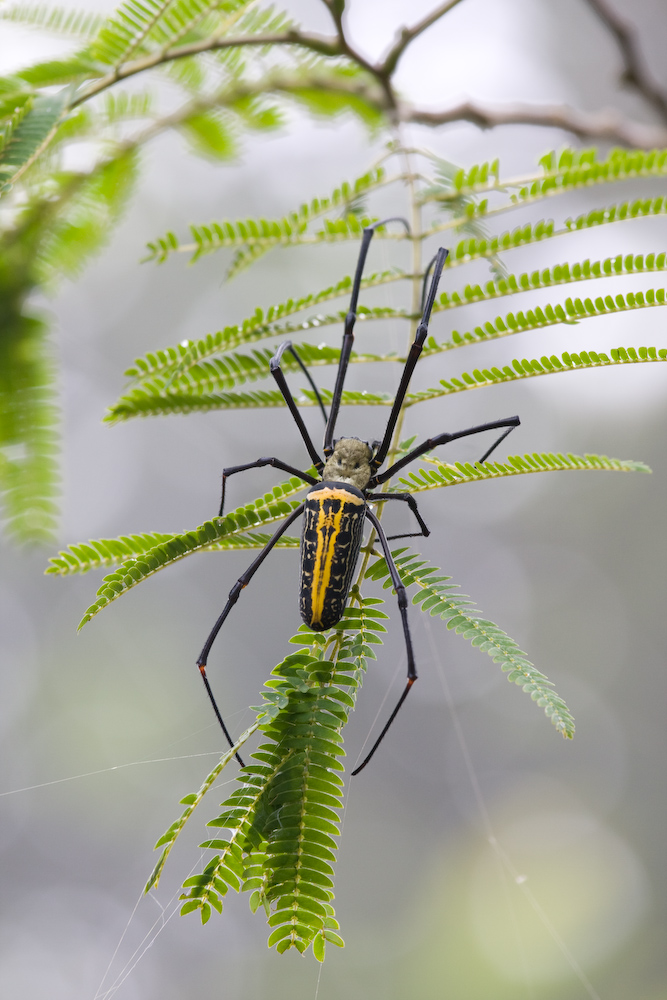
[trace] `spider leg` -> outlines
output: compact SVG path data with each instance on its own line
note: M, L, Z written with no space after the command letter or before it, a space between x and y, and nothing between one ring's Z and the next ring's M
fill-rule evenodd
M372 488L390 478L397 472L419 456L441 444L494 429L506 428L499 437L480 459L480 463L486 460L493 451L514 428L520 425L520 420L518 416L513 416L463 430L450 433L446 432L428 439L413 449L382 473L371 478L369 485Z
M359 773L370 761L382 741L400 709L417 677L412 644L407 613L407 594L399 575L389 548L388 542L380 523L376 516L371 510L367 509L366 516L374 527L382 547L397 598L402 621L407 657L407 684L398 702L373 746L360 765L351 772L353 776Z
M415 338L408 355L390 414L382 441L373 459L373 467L376 471L383 463L388 453L394 430L401 410L411 377L423 348L428 332L429 321L442 271L448 252L445 248L440 248L433 263L433 276L424 307L422 318L416 331Z
M313 485L319 481L316 478L274 457L262 457L253 462L231 467L224 468L222 474L222 486L220 507L218 517L222 517L224 508L227 477L252 469L270 466L281 470L300 478L305 482Z
M310 384L316 397L326 425L328 417L324 404L319 391L308 369L299 355L291 341L287 341L280 345L279 349L275 357L280 358L285 349L289 351L300 367Z
M294 350L290 341L285 341L279 347L275 355L270 360L270 371L289 409L298 428L311 459L320 473L324 464L316 450L290 390L288 386L281 368L281 358L285 350L290 349L292 353L300 364L302 364L298 356ZM319 394L306 370L303 366L319 399Z
M222 626L233 607L236 603L242 590L246 587L279 539L287 529L303 512L304 505L302 502L289 516L285 522L281 525L243 575L239 578L230 591L227 602L206 641L197 662L200 673L213 709L230 746L234 747L234 743L225 724L216 702L206 674L207 659L212 646ZM236 758L240 764L244 766L241 756L236 752Z
M349 309L345 319L344 332L336 380L331 403L330 413L325 432L324 445L324 454L327 459L333 450L333 437L341 401L344 383L354 338L353 331L357 316L357 307L361 281L369 246L375 231L378 227L393 221L401 222L405 227L409 235L411 231L406 220L399 217L392 217L376 223L364 229L353 285Z
M366 499L370 501L384 501L399 500L407 502L419 525L421 530L419 532L403 533L391 536L387 536L387 540L394 540L402 538L415 537L429 537L430 531L420 515L416 501L412 495L408 493L381 493L377 494L367 494Z

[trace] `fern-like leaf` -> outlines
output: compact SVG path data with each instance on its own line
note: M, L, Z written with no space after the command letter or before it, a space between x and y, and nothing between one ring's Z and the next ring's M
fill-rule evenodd
M428 343L428 351L433 354L486 340L507 336L516 333L564 324L573 325L584 319L666 305L665 289L659 288L623 294L600 296L593 298L567 298L564 303L548 304L524 311L510 312L504 316L475 327L472 331L461 333L457 330L452 331L451 340L438 344L430 337ZM434 313L440 307L437 302L434 307Z
M257 721L242 734L231 749L224 754L213 769L205 779L197 792L187 795L179 801L186 807L181 815L159 839L155 845L155 849L164 848L144 888L145 893L157 887L164 867L177 839L196 808L213 785L222 771L235 757L239 751L260 725Z
M275 487L272 492L216 520L207 522L192 531L173 535L126 558L122 554L122 548L126 543L126 536L114 541L113 546L105 539L102 548L108 561L122 561L117 571L105 577L97 595L97 600L88 608L79 625L79 630L104 607L143 580L169 565L196 552L228 548L262 548L268 539L265 535L247 534L249 528L283 519L297 507L299 502L284 499L304 489L304 483L295 477ZM60 574L86 571L100 564L97 543L70 546L69 552L62 552L52 560L51 572ZM151 540L149 536L130 536L133 552L140 548L142 539ZM298 539L279 539L278 546L291 547L298 545Z
M20 169L25 170L37 157L47 142L49 137L57 126L66 104L66 95L61 93L53 96L37 96L29 106L25 105L20 113L19 120L12 124L11 132L0 153L0 193Z
M556 453L536 452L528 454L509 456L505 462L489 461L482 463L445 463L432 456L422 456L436 468L420 468L401 477L400 481L411 493L472 482L540 472L559 471L604 471L650 473L651 469L644 463L632 460L622 460L594 454L581 455Z
M94 12L41 4L21 3L0 11L0 19L50 32L84 40L92 38L99 30L102 24L102 18Z
M314 199L283 218L275 220L255 219L234 222L229 220L191 227L194 243L182 246L172 232L148 245L149 254L147 260L164 261L171 252L179 250L194 253L193 261L204 254L225 248L242 249L251 246L263 251L279 245L289 245L302 242L309 223L324 214L334 211L344 211L349 204L384 182L385 175L383 168L376 168L351 183L344 183L327 197ZM329 224L333 227L313 237L309 241L333 240L360 236L361 226L354 215L348 215L347 220Z
M476 388L561 372L611 367L621 365L663 361L667 360L667 348L658 349L654 347L626 348L620 347L610 351L610 356L604 353L595 351L565 352L561 355L542 356L539 360L515 359L501 369L497 367L478 369L474 369L472 374L465 372L459 376L440 381L440 388L409 394L406 398L406 406Z
M499 160L459 169L451 180L448 176L443 183L437 179L425 186L420 198L422 203L433 201L446 203L468 196L510 191L511 203L499 210L506 211L508 207L532 204L545 198L597 185L641 178L660 177L667 173L667 150L613 149L601 156L595 148L577 149L567 147L558 152L552 151L540 159L541 171L528 178L501 178ZM428 158L438 163L438 159L427 153Z
M136 359L125 375L134 380L141 380L164 373L174 378L191 367L215 355L230 351L241 345L248 345L262 339L280 337L340 322L346 314L342 311L330 316L317 315L301 322L283 322L286 318L325 301L350 294L352 283L351 277L345 277L335 285L317 293L269 307L266 311L258 308L253 315L237 325L226 327L222 330L196 341L186 341L176 346L154 351ZM404 279L408 276L399 269L372 274L362 281L361 288L365 289ZM366 317L391 318L408 315L385 307L374 310L359 306L359 319L362 323ZM299 351L312 349L305 345L299 345Z
M499 664L510 682L518 684L545 712L561 735L571 739L574 735L574 720L564 701L555 691L552 684L531 662L515 641L494 623L484 617L467 595L460 594L458 585L450 583L451 577L443 576L441 570L426 563L419 554L400 549L393 553L397 568L405 587L417 584L418 590L411 601L432 616L438 616L447 622L447 628L461 635ZM383 556L369 567L368 578L384 581L383 586L387 588L392 586L386 561Z
M311 945L317 959L323 960L325 942L342 945L331 904L342 792L341 733L354 703L373 644L380 642L386 616L377 606L383 602L354 595L357 606L348 609L336 629L326 637L303 626L291 641L302 647L275 668L265 690L259 717L262 731L269 740L252 756L257 762L241 770L238 787L222 806L222 813L208 825L229 830L227 837L210 839L200 846L220 852L199 875L187 880L183 913L198 911L206 923L213 908L221 912L223 898L230 888L251 892L251 909L264 905L271 930L268 944L281 952L293 947L302 953Z

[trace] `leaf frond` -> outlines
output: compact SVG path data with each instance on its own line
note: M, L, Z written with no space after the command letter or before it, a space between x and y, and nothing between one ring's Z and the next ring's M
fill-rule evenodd
M0 12L0 20L16 23L83 40L91 39L99 30L103 22L103 18L91 11L60 7L55 7L45 4L19 3Z
M486 652L507 676L508 681L519 685L545 712L559 733L570 740L574 735L574 720L564 701L555 691L551 682L532 663L514 640L495 624L483 616L468 596L460 593L458 585L450 583L451 578L443 575L439 568L429 565L416 553L401 549L393 553L399 574L406 588L417 584L418 589L411 602L428 614L442 618L447 624L447 628L461 635L481 651ZM382 580L385 588L392 586L386 561L383 557L369 567L368 575L369 579Z
M158 374L167 373L173 378L207 358L230 351L241 345L247 345L263 339L278 337L339 322L346 314L341 311L332 316L314 316L304 321L290 324L279 321L329 300L350 295L353 279L345 277L335 285L321 291L295 300L290 298L286 302L264 309L257 308L254 314L240 324L226 327L222 330L195 341L186 341L176 346L151 352L135 360L132 367L126 370L125 375L134 380L142 380ZM361 282L361 289L367 289L406 279L408 275L398 268L370 275ZM403 314L382 309L378 318L390 318ZM361 306L360 311L360 321L372 312ZM299 352L310 349L308 345L298 344Z
M667 253L659 253L618 255L601 260L591 261L587 259L580 262L559 264L552 267L519 274L507 274L493 281L466 285L462 291L444 292L438 298L436 309L453 309L473 303L492 300L510 295L545 289L553 286L595 279L642 273L659 272L667 270Z
M355 597L356 607L348 608L340 624L327 636L302 628L290 641L302 648L286 657L273 671L263 693L264 701L257 716L267 741L252 756L256 762L240 771L239 786L222 805L222 813L208 825L228 830L228 835L208 840L200 846L220 852L200 875L186 880L183 913L197 911L205 923L213 910L222 911L222 901L229 888L251 892L251 909L264 905L271 929L268 944L281 952L293 947L302 953L311 945L318 960L323 959L325 941L342 945L331 904L342 794L342 730L354 706L372 644L381 642L386 616L378 607L382 601Z
M460 168L452 174L443 170L439 158L426 154L436 164L436 175L433 181L425 187L420 200L424 203L435 201L445 203L457 200L464 196L473 196L495 192L510 193L511 203L500 210L536 203L547 197L606 183L613 183L640 178L661 177L667 173L667 150L661 149L647 150L614 148L604 155L594 148L578 149L567 147L560 151L552 151L540 159L541 170L531 176L517 179L501 178L498 160L474 165L466 169Z
M78 627L80 629L103 608L143 580L169 565L197 552L228 548L261 548L268 536L247 534L248 529L283 519L296 509L300 502L285 499L304 489L304 482L293 477L287 481L274 487L272 492L220 518L205 523L192 531L171 536L122 560L117 570L105 577L97 594L97 599L86 611ZM100 554L96 544L79 543L53 558L50 573L82 572L101 564L97 558ZM102 540L102 554L105 560L116 562L122 555L122 547L127 544L127 535L110 544L110 540ZM140 547L144 538L151 542L149 536L129 536L133 552ZM297 539L278 540L277 546L293 547L299 543Z
M499 234L480 239L472 237L461 240L452 248L445 266L449 268L460 266L474 259L493 258L506 251L544 241L557 237L609 224L636 219L661 216L667 212L667 198L661 196L655 198L635 199L588 211L574 218L568 218L563 227L557 229L553 219L542 219L535 223L527 223ZM463 220L455 219L447 223L434 225L424 236L431 236L459 226Z
M257 721L245 731L230 750L225 753L204 780L197 792L184 797L180 802L187 807L181 815L158 840L154 849L163 848L160 856L144 888L144 894L157 887L164 867L178 837L197 806L216 781L223 769L233 760L235 756L260 725Z
M406 406L476 388L561 372L616 366L621 365L663 361L667 360L667 349L658 349L654 347L627 348L619 347L610 351L610 355L596 351L566 352L560 355L543 356L539 359L515 359L502 367L474 369L472 373L464 372L460 376L440 381L440 387L410 394L406 397Z
M510 312L464 333L452 330L451 340L438 344L432 336L427 339L427 351L434 354L482 341L511 335L516 333L550 327L561 324L575 325L584 319L666 305L666 289L658 288L621 294L581 298L567 298L564 303L546 304L525 311ZM439 311L440 307L436 302L433 311Z
M310 222L328 212L345 210L346 206L358 199L360 195L376 188L384 182L385 174L383 168L378 167L359 177L352 183L344 182L327 197L314 199L309 203L305 203L292 213L276 220L250 219L235 222L230 220L191 227L194 245L181 246L176 236L171 232L147 245L150 254L144 259L162 262L174 251L194 251L193 261L204 254L225 248L242 249L253 247L262 252L278 245L289 245L299 242L304 235ZM338 231L331 233L331 238L358 237L362 228L354 215L348 215L347 220L339 220ZM337 223L329 223L336 231Z
M50 134L55 128L63 112L66 101L65 95L61 93L50 96L38 95L29 105L25 105L10 125L9 133L0 152L0 193L20 169L25 170L38 156Z
M606 471L650 473L651 469L644 463L638 461L614 459L603 455L589 454L583 456L570 453L533 452L522 455L508 456L506 462L490 461L479 463L460 462L449 464L430 456L424 458L436 468L421 468L400 478L400 482L412 492L417 492L471 482L533 473L555 471ZM392 491L401 492L396 486Z

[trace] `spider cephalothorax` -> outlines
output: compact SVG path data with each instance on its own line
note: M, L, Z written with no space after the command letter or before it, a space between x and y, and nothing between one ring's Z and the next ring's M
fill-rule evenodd
M373 452L369 444L355 437L338 439L334 443L334 449L324 466L322 473L322 480L334 480L356 486L359 490L364 490L370 481L372 472L371 461Z
M480 459L482 463L519 422L519 417L511 417L459 431L441 433L422 442L381 471L388 455L409 382L427 336L428 326L447 251L441 248L425 272L422 315L401 376L382 440L371 444L355 437L333 438L354 338L354 328L362 273L370 242L376 227L398 220L409 230L406 220L387 219L364 230L344 331L335 385L328 414L312 377L290 341L282 343L270 363L270 371L295 422L319 478L271 456L223 470L220 517L224 507L226 480L232 474L269 465L282 470L310 485L306 498L286 519L231 590L227 602L207 640L197 662L215 713L231 746L233 742L217 706L206 675L207 658L215 638L239 596L282 535L298 517L303 516L299 602L302 619L316 632L335 626L343 616L361 546L366 522L370 523L387 562L402 621L407 657L407 684L397 704L363 763L351 773L356 774L370 761L417 677L407 612L407 596L387 543L393 538L426 536L430 533L419 512L414 497L407 492L373 493L375 488L425 452L450 441L494 429L503 432ZM281 369L281 359L286 350L294 357L310 384L326 422L322 458L315 447ZM417 521L420 530L387 537L372 507L375 502L406 501ZM425 288L432 270L428 294Z

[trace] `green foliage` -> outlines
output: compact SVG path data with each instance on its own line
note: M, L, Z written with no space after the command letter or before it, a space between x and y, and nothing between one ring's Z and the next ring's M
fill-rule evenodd
M263 497L216 520L207 522L190 532L171 535L136 535L124 536L116 540L103 540L71 546L67 552L62 552L52 560L48 572L59 574L87 571L102 564L120 563L118 570L105 577L97 595L97 600L88 608L79 624L79 630L104 607L149 576L195 552L221 549L262 548L268 539L260 533L246 534L247 528L283 519L298 506L298 502L283 499L303 488L303 482L293 478ZM299 541L288 537L280 540L277 546L290 547L297 546ZM133 553L126 557L125 546ZM160 538L155 544L151 544L154 538ZM144 539L146 547L141 547Z
M359 198L385 183L385 171L380 167L366 173L351 183L344 182L328 196L313 199L310 203L305 203L284 217L276 220L250 219L235 222L228 220L201 225L191 225L190 230L194 243L181 245L174 233L169 232L148 245L149 254L146 259L162 262L174 251L193 252L193 261L203 255L217 250L230 248L238 250L228 277L257 260L260 255L277 246L297 245L301 243L359 237L363 226L351 210L359 205ZM306 238L307 228L312 221L334 211L339 215L335 221L325 220L325 229L318 231L315 237Z
M382 601L357 598L357 606L350 608L332 634L326 637L303 628L291 640L303 648L287 656L273 671L263 693L264 702L259 711L260 729L266 740L252 756L256 762L242 769L238 787L222 805L222 813L207 825L228 830L228 836L209 839L200 846L219 852L200 874L183 883L187 892L182 912L199 911L203 923L209 919L212 909L222 911L222 900L229 888L251 892L250 908L265 907L271 932L267 943L281 953L292 947L303 953L311 944L316 958L323 960L325 942L342 945L331 904L342 794L341 731L354 705L372 643L381 642L386 615L376 607Z
M563 700L553 689L553 685L530 661L514 640L495 624L482 616L468 597L457 592L459 586L449 582L451 578L443 575L440 569L429 565L416 553L404 554L406 549L398 549L393 554L401 579L406 587L417 584L418 590L411 602L429 615L439 617L447 622L447 628L461 635L482 652L486 652L507 676L508 681L519 685L545 712L560 734L571 739L574 735L574 720ZM367 579L382 580L385 588L393 586L384 556L370 566Z
M6 187L20 170L25 170L41 151L50 136L55 130L65 107L65 94L50 96L38 96L27 101L18 110L9 116L4 125L0 142L0 181ZM4 188L0 185L0 195Z
M440 381L441 389L431 389L407 395L405 406L410 406L416 403L449 395L470 389L561 372L667 360L667 349L639 347L636 351L633 347L625 348L619 347L610 351L611 357L604 353L592 351L583 351L576 353L565 352L561 355L542 356L539 360L515 359L511 361L501 369L496 366L489 369L474 369L472 374L465 372L460 376Z
M53 6L44 4L33 5L35 4L18 4L10 8L6 8L0 11L0 20L12 22L41 29L45 31L66 35L71 38L88 39L93 37L98 33L103 19L93 12Z
M548 471L610 471L651 473L650 468L640 461L614 459L601 455L590 454L583 456L570 453L566 455L542 452L508 457L506 462L490 461L482 463L445 463L431 456L423 456L425 460L436 466L436 469L419 469L401 477L401 483L409 488L410 492L418 492L462 483Z

